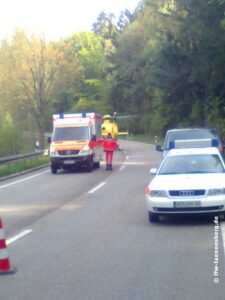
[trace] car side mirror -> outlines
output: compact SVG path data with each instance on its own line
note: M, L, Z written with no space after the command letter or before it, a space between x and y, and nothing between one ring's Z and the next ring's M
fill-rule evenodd
M157 168L154 168L150 169L150 173L149 171L150 175L156 175L157 173Z
M48 144L51 144L52 140L51 136L50 138L49 136L47 139Z
M162 152L163 150L162 146L157 144L156 147L156 151L158 151Z

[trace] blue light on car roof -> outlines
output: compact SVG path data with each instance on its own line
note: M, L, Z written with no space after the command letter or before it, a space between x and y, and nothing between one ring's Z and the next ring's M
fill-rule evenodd
M169 146L168 150L174 149L195 148L213 147L219 147L219 143L217 139L194 139L190 140L177 140L171 141L169 142Z
M212 139L211 144L212 147L219 147L219 143L218 140L214 139Z
M169 144L169 150L174 149L175 149L175 141L170 141Z
M64 114L62 113L59 114L60 119L64 119Z

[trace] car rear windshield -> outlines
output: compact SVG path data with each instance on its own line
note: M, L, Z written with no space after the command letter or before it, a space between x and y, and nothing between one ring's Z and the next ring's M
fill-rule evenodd
M79 140L88 140L90 135L88 126L81 126L79 127L63 127L55 128L53 135L53 141L62 141Z
M208 155L188 155L172 156L168 156L165 160L162 166L159 171L160 176L161 175L172 174L179 174L202 173L222 173L224 172L224 168L220 158L218 155L210 155L206 154Z
M183 130L172 132L169 133L166 142L165 149L169 149L169 145L171 141L180 140L202 139L215 139L217 140L218 138L216 133L215 130L199 129L195 129L193 130Z

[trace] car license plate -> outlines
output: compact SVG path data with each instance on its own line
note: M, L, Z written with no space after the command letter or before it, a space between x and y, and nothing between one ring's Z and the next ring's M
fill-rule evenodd
M76 162L73 160L66 160L65 159L64 164L68 165L73 164Z
M197 207L201 207L201 201L178 201L174 202L174 207L178 208L182 208Z

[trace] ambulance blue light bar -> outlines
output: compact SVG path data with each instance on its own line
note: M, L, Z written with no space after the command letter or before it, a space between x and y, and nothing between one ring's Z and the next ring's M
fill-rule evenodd
M219 147L219 145L218 140L214 139L194 139L190 140L179 140L171 141L169 144L169 150L174 149L194 148L214 147Z

